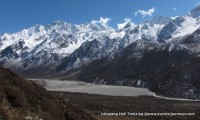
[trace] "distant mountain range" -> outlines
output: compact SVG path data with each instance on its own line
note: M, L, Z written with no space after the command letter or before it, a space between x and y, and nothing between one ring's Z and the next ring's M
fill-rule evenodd
M170 17L156 16L152 19L140 24L134 24L127 18L124 23L118 24L118 28L114 29L107 24L108 20L101 18L100 21L91 21L90 23L78 25L67 23L63 21L57 21L48 25L36 25L32 27L13 34L7 33L0 36L0 65L7 68L10 68L24 76L29 77L61 77L73 79L78 79L90 82L109 84L132 85L130 86L146 87L158 93L176 97L199 98L200 94L200 89L198 80L200 77L199 55L200 51L200 6L197 6L184 16ZM170 90L178 91L176 92L170 92Z

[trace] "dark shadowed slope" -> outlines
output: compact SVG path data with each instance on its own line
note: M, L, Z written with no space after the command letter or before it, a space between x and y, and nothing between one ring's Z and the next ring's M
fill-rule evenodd
M7 69L0 68L0 119L11 120L23 120L30 117L32 118L36 118L46 120L94 120L91 116L87 114L83 111L73 106L69 103L67 103L64 99L60 98L56 98L43 88L34 83L30 81L27 81L14 73Z

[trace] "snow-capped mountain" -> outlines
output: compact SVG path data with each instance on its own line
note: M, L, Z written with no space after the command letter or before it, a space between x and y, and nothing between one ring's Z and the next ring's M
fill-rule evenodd
M62 59L57 69L60 70L58 71L65 70L63 71L69 70L73 68L78 68L82 66L87 65L94 60L107 56L111 54L112 54L120 49L119 46L122 39L118 38L110 39L109 37L105 36L104 37L96 39L95 39L92 41L88 41L84 43L77 49L71 54L68 56Z
M109 38L122 37L118 34L116 34L115 30L108 26L106 22L102 17L100 21L92 21L91 23L79 25L75 25L61 21L57 21L52 24L46 25L36 25L28 29L25 29L19 32L12 34L4 33L0 38L1 64L6 67L21 67L25 69L29 67L40 65L56 63L62 58L67 56L74 52L78 48L82 45L81 44L87 41L91 41L98 38L102 36L108 36Z
M95 39L91 41L88 41L84 43L77 49L71 54L62 59L61 62L58 67L59 70L69 70L72 68L78 68L82 66L87 65L94 60L101 58L114 53L122 49L139 39L142 39L148 41L152 41L156 42L157 36L157 35L160 31L164 25L160 24L145 23L138 25L133 24L130 20L125 20L125 22L119 25L119 29L115 30L116 32L111 34L118 34L118 36L114 37L105 36L105 35Z
M65 68L65 70L69 70L71 68L77 68L78 61L83 61L87 60L89 62L81 62L84 63L88 63L94 60L105 56L125 47L131 43L138 39L155 40L157 34L164 25L159 24L145 23L138 25L134 24L130 21L122 23L120 29L114 29L107 25L109 20L110 19L106 18L104 19L102 18L98 21L94 20L89 23L80 25L75 25L61 21L57 21L51 24L47 25L36 25L32 27L13 34L6 33L0 36L0 57L1 55L0 63L2 66L11 68L16 69L21 68L19 69L26 70L35 67L45 66L52 65L62 64L62 61L67 58L71 58L72 56L77 55L77 51L88 44L95 43L96 40L100 45L97 47L89 48L93 45L89 45L87 49L89 49L86 54L92 54L88 57L88 55L80 55L83 57L77 56L71 64L69 68ZM97 51L92 51L95 48ZM77 67L71 67L75 65Z
M145 21L150 23L157 24L161 24L165 25L172 21L172 20L176 18L175 16L175 18L171 17L161 16L162 15L159 15L155 16L150 20Z
M183 16L177 16L171 19L169 23L165 25L158 36L158 39L156 40L163 42L169 42L178 41L186 36L190 35L191 34L197 30L200 26L200 6L198 6L193 9L187 14Z
M39 69L41 67L48 69L56 70L60 71L65 72L72 69L76 69L81 67L87 65L94 60L111 55L119 51L138 40L143 40L153 42L162 46L164 44L169 44L170 48L169 52L176 47L176 44L183 44L183 45L178 45L185 49L192 49L192 47L188 45L184 45L185 43L183 42L186 38L194 33L195 36L199 36L193 32L197 31L200 26L200 21L199 17L200 13L200 6L198 6L184 16L170 17L156 16L151 19L144 22L145 23L137 24L133 23L130 19L126 19L123 23L118 24L117 30L109 26L108 23L111 20L108 18L100 18L100 20L94 20L88 23L79 25L67 23L63 21L57 21L51 24L45 25L36 25L34 26L16 33L6 33L0 36L0 65L2 66L11 68L18 71L26 71L35 68ZM197 46L194 51L198 51L199 48ZM199 40L195 38L195 42Z
M169 42L174 40L175 39L179 38L181 39L183 37L192 33L197 29L200 27L199 20L190 16L186 16L188 15L185 16L177 17L166 25L165 25L161 31L158 36L158 41L162 41Z
M198 6L196 7L190 11L188 15L194 18L198 18L200 15L200 6Z

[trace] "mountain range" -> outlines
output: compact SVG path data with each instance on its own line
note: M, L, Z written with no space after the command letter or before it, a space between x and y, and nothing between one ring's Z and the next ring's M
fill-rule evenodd
M146 87L158 93L175 97L199 98L200 94L198 78L200 78L198 70L199 62L200 44L199 40L200 36L200 6L198 6L183 16L169 17L157 16L140 24L135 24L129 19L125 19L124 23L118 24L117 30L108 25L109 19L107 18L102 18L98 21L94 20L88 23L79 25L67 23L63 21L57 21L51 24L45 25L34 25L34 26L15 33L7 33L0 35L0 66L9 68L22 75L28 77L62 77L70 79L78 79L90 82L109 84L130 85L140 87ZM176 92L170 92L170 90L178 91Z

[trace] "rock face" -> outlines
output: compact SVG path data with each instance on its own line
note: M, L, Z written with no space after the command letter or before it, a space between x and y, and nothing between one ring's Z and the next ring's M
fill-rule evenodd
M0 113L1 119L10 120L10 119L19 120L25 120L25 118L33 119L54 120L58 120L56 119L63 120L95 120L91 116L87 114L83 111L73 106L69 103L65 102L65 100L61 98L57 98L49 93L45 89L30 81L25 80L9 70L0 68Z

